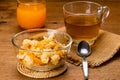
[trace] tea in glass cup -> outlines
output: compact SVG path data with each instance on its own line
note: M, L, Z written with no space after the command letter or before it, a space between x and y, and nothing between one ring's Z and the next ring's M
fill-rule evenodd
M79 42L83 40L87 41L91 46L97 38L99 34L99 29L100 31L101 24L104 20L109 14L109 10L108 7L104 6L102 6L99 4L94 2L84 1L72 1L74 2L69 2L65 4L64 4L63 8L64 18L65 25L67 33L69 33L72 37L74 40L74 42Z
M45 0L17 0L18 3L17 8L17 19L18 23L21 28L26 29L39 28L44 26L46 21L46 5Z

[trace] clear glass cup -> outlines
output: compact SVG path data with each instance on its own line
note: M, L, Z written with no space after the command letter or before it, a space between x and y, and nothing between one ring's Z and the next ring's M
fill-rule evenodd
M28 29L39 28L44 26L46 21L46 4L45 0L17 0L18 3L17 8L17 20L20 27L24 29Z
M94 2L84 1L72 1L74 2L69 2L63 5L63 8L64 20L67 33L71 35L74 40L74 42L79 42L83 40L87 41L90 45L94 44L94 42L97 38L98 37L100 28L102 23L103 23L104 19L108 17L109 13L109 8L107 6L103 6L99 4Z
M60 67L60 66L65 64L64 62L65 56L66 58L67 53L69 53L71 46L72 42L72 38L66 33L55 30L49 29L30 29L28 30L27 30L20 32L16 34L12 37L12 43L14 46L17 52L17 55L18 63L22 65L31 70L40 71L49 71L54 69ZM58 47L61 45L62 45L62 47ZM56 45L57 44L59 45Z

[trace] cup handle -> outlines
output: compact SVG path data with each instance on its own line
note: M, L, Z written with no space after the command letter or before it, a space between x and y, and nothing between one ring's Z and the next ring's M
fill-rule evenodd
M106 6L101 7L103 8L103 13L102 18L102 22L104 22L104 21L108 16L110 12L109 8Z

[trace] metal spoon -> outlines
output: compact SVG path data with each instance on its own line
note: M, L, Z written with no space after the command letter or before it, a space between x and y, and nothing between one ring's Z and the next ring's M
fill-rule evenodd
M83 71L85 79L86 80L88 80L88 63L86 59L86 57L90 55L91 51L91 49L89 45L86 41L81 41L78 45L78 50L77 48L78 52L78 54L77 52L78 56L81 56L83 58L82 63L83 67Z

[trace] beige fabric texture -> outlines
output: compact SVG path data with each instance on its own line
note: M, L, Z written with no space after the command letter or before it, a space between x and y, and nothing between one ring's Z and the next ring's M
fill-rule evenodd
M117 52L120 48L120 35L119 35L105 31L101 30L100 33L99 37L98 38L92 47L91 46L92 52L91 50L91 55L87 57L88 63L90 67L94 67L99 66L105 62L111 59ZM80 65L82 61L82 58L77 55L77 50L76 52L77 46L74 46L74 43L71 48L71 52L69 53L67 57L67 61L71 63L76 65ZM57 30L64 31L65 31L65 28L64 27Z

